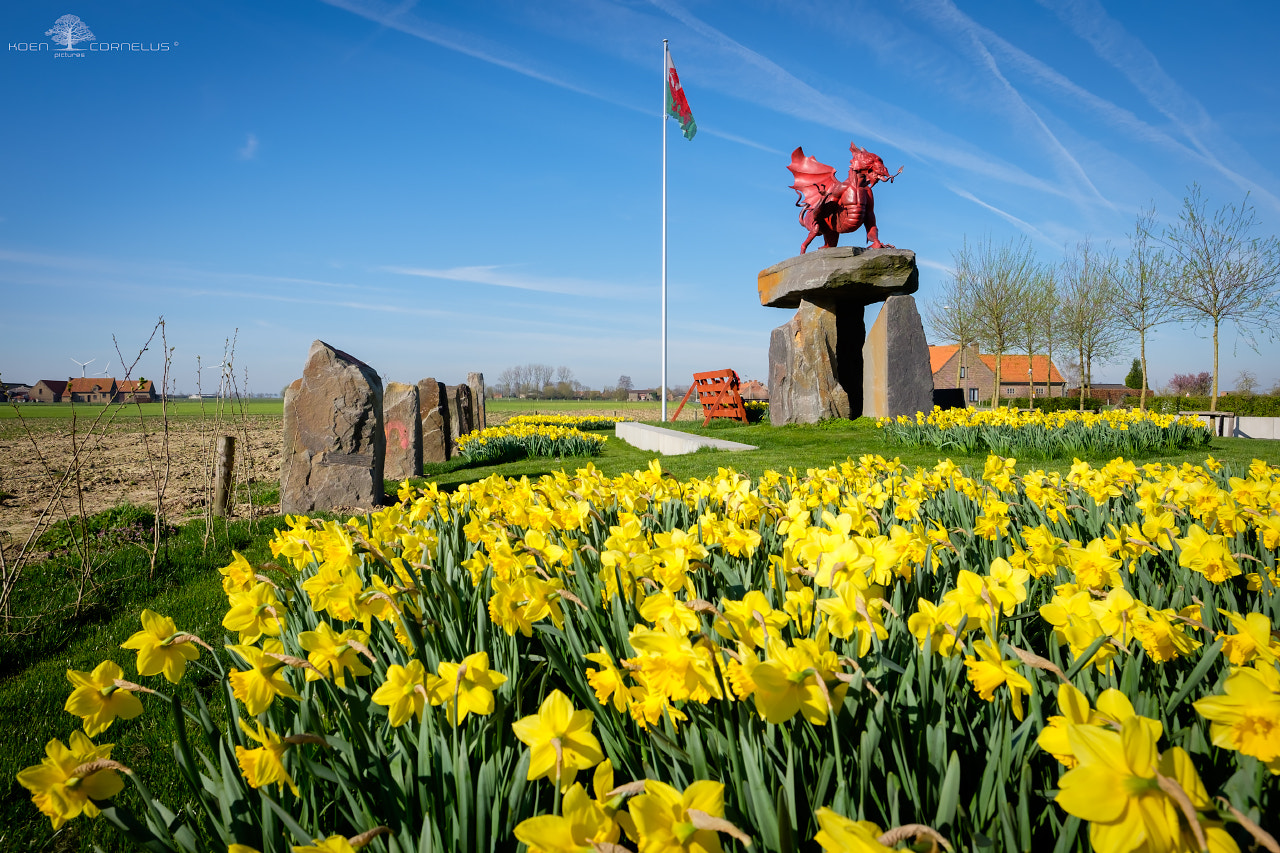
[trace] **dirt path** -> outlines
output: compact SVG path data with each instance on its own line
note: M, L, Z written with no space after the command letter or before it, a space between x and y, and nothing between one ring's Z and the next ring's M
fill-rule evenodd
M83 419L73 425L69 419L0 420L0 542L8 556L19 550L45 514L46 522L60 520L68 514L91 514L125 503L154 507L157 496L152 471L164 473L164 428L160 418L147 418L145 424L121 412L113 421L102 420L95 426ZM205 505L217 437L224 434L236 436L236 480L239 485L249 482L267 485L278 484L282 441L282 420L280 416L250 415L245 421L186 417L171 418L168 429L169 478L165 494L166 515L175 522L201 513ZM80 448L80 478L70 477L59 493L62 499L50 506L50 497L58 491L56 484L73 465L76 447ZM261 507L265 512L277 512L279 507ZM239 512L245 511L242 491Z

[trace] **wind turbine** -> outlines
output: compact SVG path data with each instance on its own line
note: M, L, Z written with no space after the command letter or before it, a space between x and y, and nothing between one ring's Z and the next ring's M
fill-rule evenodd
M85 376L85 369L87 365L93 363L96 359L91 359L88 361L83 363L73 358L68 359L81 366L82 372L82 378L86 377Z
M105 377L109 376L111 362L108 362L105 368L99 373L94 375Z

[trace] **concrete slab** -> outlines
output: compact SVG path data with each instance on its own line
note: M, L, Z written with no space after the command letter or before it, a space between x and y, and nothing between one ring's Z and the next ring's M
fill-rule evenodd
M615 427L615 436L638 449L655 451L664 455L681 455L691 453L705 447L728 451L741 451L758 449L757 447L741 443L706 437L634 422L618 422Z

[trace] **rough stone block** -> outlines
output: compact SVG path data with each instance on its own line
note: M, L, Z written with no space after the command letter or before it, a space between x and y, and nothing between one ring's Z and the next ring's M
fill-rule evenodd
M419 404L423 450L423 461L437 463L447 461L451 454L451 431L446 386L433 378L426 378L418 382Z
M863 348L862 391L862 414L871 417L893 417L931 411L933 404L933 385L928 348L921 319L912 296L894 295L887 300L868 333Z
M385 443L382 415L383 387L375 369L353 357L318 340L311 345L303 373L286 391L284 409L284 449L281 473L281 512L288 514L308 513L322 509L375 507L382 504Z
M423 453L422 430L420 418L419 390L417 386L398 382L389 382L384 389L384 430L386 438L385 478L400 481L423 476Z
M833 304L866 305L884 300L892 295L915 293L919 285L919 275L914 252L900 249L871 249L850 246L819 249L793 257L758 273L758 288L761 304L767 307L798 308L803 300Z
M445 386L447 403L449 410L450 442L450 458L457 454L457 439L475 430L471 390L468 385L461 385Z
M857 417L858 412L852 408L861 398L863 322L861 308L840 310L834 305L802 300L796 313L789 322L772 331L769 352L770 422L776 426L793 423L814 423L824 419Z
M485 387L483 374L478 372L469 372L467 378L467 384L471 391L474 421L473 425L474 429L481 430L487 427L487 418L485 402Z

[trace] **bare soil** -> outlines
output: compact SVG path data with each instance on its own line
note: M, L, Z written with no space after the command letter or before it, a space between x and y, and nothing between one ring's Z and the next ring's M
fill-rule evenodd
M119 415L113 420L30 419L0 421L0 543L7 558L19 552L32 533L69 516L88 515L125 503L154 508L157 501L157 477L163 484L165 516L173 523L202 514L209 498L217 436L235 435L235 497L232 514L248 513L247 494L278 485L282 450L282 417L269 415L249 415L244 420L191 417L170 418L167 431L161 418ZM259 513L278 513L278 505L257 507Z

